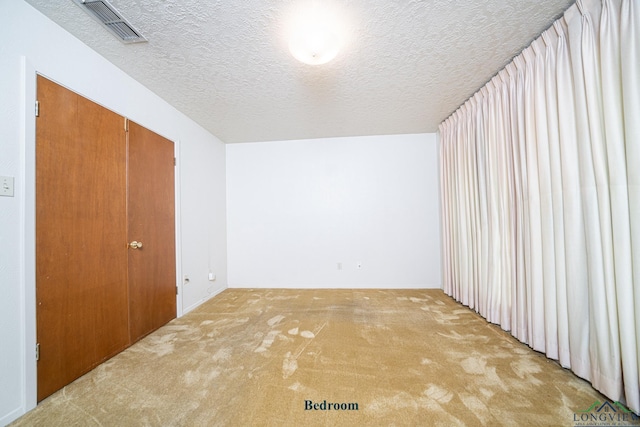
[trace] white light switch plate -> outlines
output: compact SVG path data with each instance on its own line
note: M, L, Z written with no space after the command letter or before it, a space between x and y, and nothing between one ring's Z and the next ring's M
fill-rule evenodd
M0 196L14 197L14 178L12 177L0 176Z

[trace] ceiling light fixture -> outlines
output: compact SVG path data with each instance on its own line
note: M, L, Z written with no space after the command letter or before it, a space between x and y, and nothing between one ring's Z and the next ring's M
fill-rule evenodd
M339 23L336 15L327 8L322 8L316 0L311 5L311 6L298 11L289 36L289 49L292 55L301 62L311 65L317 65L324 64L335 58L339 51L342 43L342 36Z

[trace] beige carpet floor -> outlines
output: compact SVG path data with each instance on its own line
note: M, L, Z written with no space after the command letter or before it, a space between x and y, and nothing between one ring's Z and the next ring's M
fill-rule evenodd
M229 289L181 318L175 320L40 403L38 407L15 422L16 426L267 426L573 426L575 413L607 400L585 382L459 304L439 290L277 290Z

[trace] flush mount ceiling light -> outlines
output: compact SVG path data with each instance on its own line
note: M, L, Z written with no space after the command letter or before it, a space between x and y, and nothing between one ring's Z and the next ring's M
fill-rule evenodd
M343 40L340 22L335 10L331 10L327 6L315 1L298 10L294 17L289 36L289 49L292 55L301 62L312 65L324 64L335 58L341 47Z

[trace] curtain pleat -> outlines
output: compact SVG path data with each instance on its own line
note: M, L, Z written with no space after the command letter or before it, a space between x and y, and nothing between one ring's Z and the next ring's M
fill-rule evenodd
M624 351L623 356L623 370L627 401L634 402L640 401L638 395L640 388L640 291L639 287L640 279L640 166L640 121L636 118L640 117L640 58L640 6L636 0L622 0L620 18L621 84L623 111L625 160L626 164L628 202L629 206L632 280L627 291L629 298L626 303L633 306L628 311L630 318L625 318L624 326L621 330L625 338L631 341L631 345L635 344L635 353ZM631 367L635 362L635 375Z
M612 234L612 244L615 257L612 255L615 278L615 286L611 286L616 307L612 308L613 315L617 315L618 319L612 319L612 323L620 326L619 334L620 340L621 366L624 388L624 394L632 400L638 400L639 394L635 315L633 303L633 272L631 256L631 219L629 213L629 204L624 131L624 118L622 94L620 30L621 3L608 0L603 0L602 5L600 32L601 71L603 123L606 145L602 148L606 150L610 194Z
M440 126L440 167L443 239L443 290L531 346L589 381L609 398L625 403L636 413L640 412L640 228L640 10L637 0L580 0Z
M542 34L542 39L545 43L544 70L544 77L548 143L549 181L549 189L550 193L553 258L552 262L553 275L547 281L549 288L547 294L553 301L548 304L545 311L554 313L555 328L549 331L547 346L549 357L557 359L563 367L570 366L569 358L568 320L565 257L565 248L564 235L562 161L560 150L559 115L558 108L558 92L556 71L557 67L557 56L556 47L558 43L558 36L555 28L551 28Z
M525 101L525 63L522 55L514 59L517 76L515 90L515 115L514 119L517 133L518 149L519 178L521 186L521 216L522 223L521 227L522 259L522 282L520 286L522 306L520 316L520 339L527 344L532 341L531 333L532 313L531 301L533 297L531 292L530 259L529 208L528 181L526 149L525 116L525 109L517 106L523 106Z
M514 242L513 255L514 264L512 268L514 279L512 293L512 303L511 314L512 320L511 333L523 342L527 342L527 313L526 306L527 302L526 283L524 227L524 202L523 177L520 151L519 111L516 107L519 99L518 84L520 73L514 62L506 67L509 78L509 107L510 129L509 135L511 144L508 142L511 152L514 189L514 202L512 208Z
M599 1L577 1L577 5L581 14L580 20L576 19L570 24L581 28L580 38L573 41L581 47L572 50L581 53L579 59L582 67L574 67L574 75L580 75L581 84L575 88L583 103L575 106L578 112L579 128L585 129L583 134L580 163L583 198L583 210L586 222L587 265L589 273L590 313L590 355L592 363L591 381L595 387L614 399L618 399L621 393L620 357L618 335L618 323L615 318L616 308L613 263L613 254L611 230L609 182L606 169L607 157L604 144L601 85L598 63L599 52L596 44L595 35L597 31L593 17L599 14Z
M549 357L558 359L557 332L557 321L555 277L556 272L555 259L555 248L550 155L549 133L546 92L546 45L543 39L537 39L532 45L535 56L534 77L534 105L536 136L537 160L537 171L539 187L540 233L542 253L542 287L544 332L544 345L541 351L546 352Z
M513 218L510 212L510 207L513 202L513 192L511 158L508 142L509 128L509 109L508 98L509 94L507 89L508 73L503 69L494 80L499 94L499 103L500 111L498 115L498 123L500 135L499 144L499 163L500 171L499 182L501 186L500 209L500 222L501 250L500 273L501 281L495 285L500 291L500 297L498 301L496 310L499 311L499 318L496 323L500 324L506 330L511 328L511 291L513 280L512 256L514 241L513 231L514 229Z

